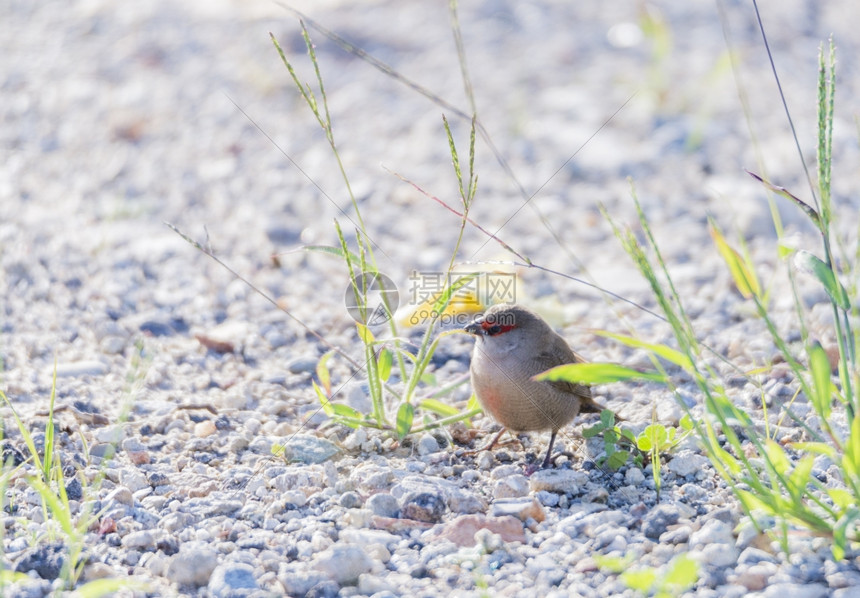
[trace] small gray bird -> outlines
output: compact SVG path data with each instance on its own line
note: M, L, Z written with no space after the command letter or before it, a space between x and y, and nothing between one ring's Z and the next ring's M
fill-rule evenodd
M472 388L484 410L504 427L486 448L492 448L506 429L516 432L552 430L550 440L542 467L549 465L553 445L558 431L581 412L600 413L603 408L593 401L590 386L565 382L535 381L532 377L555 366L583 361L557 333L535 312L517 304L500 304L491 307L480 317L465 327L466 331L477 336L470 367Z

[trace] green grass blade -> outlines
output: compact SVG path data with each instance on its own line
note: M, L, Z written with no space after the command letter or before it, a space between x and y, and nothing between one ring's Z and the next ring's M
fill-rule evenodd
M344 249L332 246L312 245L302 246L300 250L312 253L318 253L330 255L343 259L348 255L351 261L358 262L359 260L358 256L351 252L347 251L344 254Z
M30 477L27 481L30 486L39 494L41 499L47 506L52 516L59 524L64 533L69 537L73 537L75 533L71 515L68 504L64 504L48 485L38 478Z
M643 372L611 363L575 363L555 367L534 377L535 380L550 381L563 381L584 384L602 384L635 380L641 380L661 382L665 383L668 379L663 375L656 372Z
M35 445L35 443L28 429L18 415L11 402L4 393L0 390L0 396L9 408L16 423L16 427L22 436L37 470L44 475L44 470L43 462Z
M433 305L433 313L438 314L444 313L457 292L468 284L477 277L480 273L470 273L459 277L446 288L435 301Z
M856 528L858 520L860 520L860 510L855 505L847 510L839 520L833 530L833 537L834 543L832 548L832 552L836 561L840 561L845 555L845 549L848 538L848 529L851 528L855 530L851 541L856 541Z
M657 581L657 570L653 568L645 568L636 570L623 572L620 576L621 580L629 587L642 593L647 595Z
M842 467L845 474L855 481L855 485L860 478L860 416L855 416L852 423L849 438L844 447L845 451L842 457Z
M807 487L810 482L811 471L814 463L814 457L811 455L806 455L796 464L788 479L790 493L795 503L799 505L802 498L807 491Z
M691 359L682 353L665 345L646 342L636 338L603 330L598 330L594 333L604 337L613 339L629 347L645 349L689 372L694 371L694 365Z
M699 566L697 561L692 558L689 554L682 554L672 560L666 573L662 581L664 586L669 586L676 590L672 593L675 595L679 594L695 584L699 578Z
M113 595L123 590L134 590L144 592L148 591L149 585L145 583L136 581L132 579L108 578L103 578L90 581L75 588L74 594L75 598L100 598L104 596Z
M338 417L361 420L365 417L363 414L355 409L345 404L339 403L330 403L334 415Z
M335 352L334 350L330 350L321 356L316 366L315 370L321 386L324 389L327 396L331 394L331 379L329 370L327 366L327 362Z
M835 304L840 308L844 310L851 310L851 304L846 291L835 275L832 269L822 260L810 252L804 250L800 250L795 253L794 260L795 265L800 269L813 275L822 285L827 293Z
M418 405L421 409L432 412L445 417L458 415L460 411L454 407L443 402L429 398L420 401Z
M839 488L827 488L826 493L837 507L843 511L855 506L855 499L853 495L846 490Z
M321 388L316 382L312 380L312 387L320 402L324 413L330 417L334 415L333 406L325 392Z
M825 350L817 344L810 349L810 369L812 374L813 384L813 395L810 399L817 414L824 419L828 419L831 412L832 391L831 368L827 354Z

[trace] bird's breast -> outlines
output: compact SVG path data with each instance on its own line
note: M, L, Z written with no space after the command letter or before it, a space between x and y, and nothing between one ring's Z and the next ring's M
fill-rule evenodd
M528 373L521 361L508 358L507 354L492 354L481 351L481 346L476 346L471 365L472 386L478 400L486 412L502 425L514 431L557 430L574 418L579 411L579 399L574 395L562 392L546 383L534 381L530 378L538 372Z

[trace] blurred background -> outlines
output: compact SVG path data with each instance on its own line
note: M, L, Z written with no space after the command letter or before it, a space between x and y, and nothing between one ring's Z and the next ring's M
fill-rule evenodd
M48 366L57 352L74 361L99 352L121 356L136 333L169 337L230 319L283 325L283 316L165 226L167 221L202 242L308 324L337 334L349 319L341 303L347 277L340 261L291 250L306 244L336 245L335 217L351 237L356 216L324 133L299 95L270 40L270 32L280 41L301 80L317 88L296 15L269 1L38 2L3 0L0 4L0 312L6 369ZM743 171L749 168L808 198L802 166L781 104L751 2L462 2L458 14L465 52L462 64L455 45L448 2L295 2L294 7L464 114L471 114L461 67L465 63L480 122L510 170L505 169L483 138L477 141L475 168L479 178L471 218L534 262L578 277L587 274L614 292L641 299L648 295L599 211L601 205L622 223L635 222L628 177L632 178L673 268L711 300L730 288L705 229L708 213L730 231L773 248L775 236L764 189ZM327 94L334 136L383 271L405 289L410 272L446 269L461 225L457 217L392 173L396 173L455 208L461 208L442 116L449 119L462 161L468 155L469 121L350 53L308 24ZM832 33L837 47L838 72L833 185L850 231L856 206L858 41L859 6L854 2L761 1L762 17L805 159L814 168L818 48ZM570 310L565 321L588 315L596 326L613 318L587 287L544 273L520 270L528 297L555 297ZM456 261L468 269L513 255L469 225ZM795 207L777 201L788 231L806 229ZM110 346L104 338L128 339Z

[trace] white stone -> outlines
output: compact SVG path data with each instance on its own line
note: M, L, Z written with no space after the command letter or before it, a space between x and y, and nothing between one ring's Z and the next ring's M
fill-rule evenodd
M359 546L348 544L336 544L318 555L310 564L313 568L322 572L328 577L341 585L352 585L358 582L360 574L372 572L373 562L367 554Z
M625 484L633 486L637 486L641 484L645 481L645 476L641 469L637 467L630 467L627 471L625 475Z
M494 486L493 493L494 498L519 498L527 495L529 491L529 482L527 478L521 474L517 474L497 480Z
M684 477L698 473L709 462L707 458L691 451L679 451L666 466L666 470L671 472L680 477Z
M178 553L172 556L168 565L166 575L171 582L181 585L203 586L208 584L212 573L217 565L217 553L203 543L194 542L181 545Z

